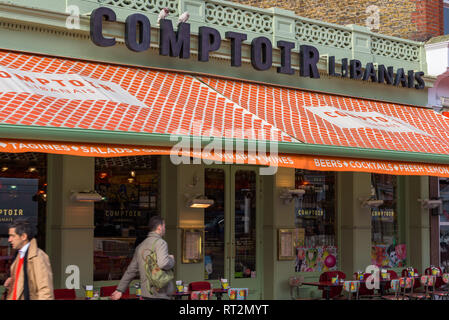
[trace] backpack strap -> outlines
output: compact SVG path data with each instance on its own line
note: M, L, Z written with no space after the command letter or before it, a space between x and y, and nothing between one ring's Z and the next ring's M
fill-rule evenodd
M154 253L155 245L158 241L159 240L161 239L157 238L153 243L151 251L153 251Z

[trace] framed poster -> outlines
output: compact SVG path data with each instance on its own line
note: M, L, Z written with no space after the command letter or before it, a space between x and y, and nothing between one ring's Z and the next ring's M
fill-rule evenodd
M200 229L183 229L182 240L182 263L197 263L203 261L203 250L202 250L204 234L204 230Z
M295 250L294 252L295 246L294 247L295 238L295 229L278 229L278 260L294 260L295 258Z

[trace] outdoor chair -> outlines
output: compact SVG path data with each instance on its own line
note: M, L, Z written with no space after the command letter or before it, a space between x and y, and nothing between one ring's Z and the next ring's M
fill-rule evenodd
M434 276L425 275L421 276L420 281L425 290L425 292L419 292L413 293L413 292L407 295L410 299L419 300L423 300L430 299L432 296L430 292L435 290L434 289L435 281L436 277Z
M340 271L327 271L329 272L325 272L320 275L319 280L321 282L331 282L332 278L334 278L338 276L338 279L346 279L346 274ZM341 295L343 288L341 287L335 287L331 289L329 293L329 298L332 299L337 297ZM326 298L326 294L324 290L319 287L318 288L318 289L323 290L322 298Z
M421 286L421 285L420 281L414 281L414 285L413 290L414 292L418 292ZM411 277L407 269L403 269L401 273L402 277ZM414 272L414 276L420 275L417 269L415 268L413 268Z
M189 300L211 300L211 299L213 295L213 291L211 290L201 290L199 291L191 291L190 293Z
M113 292L117 289L117 286L104 286L100 288L100 297L107 297L111 296ZM122 299L130 298L129 297L129 288L127 288L125 292L122 295Z
M348 296L347 299L352 301L355 295L355 300L358 300L359 298L360 281L344 281L343 286L344 291L346 292Z
M375 294L374 289L369 289L366 287L366 283L362 282L361 281L359 290L358 295L359 298L362 299L368 298L371 299L375 297ZM363 276L362 280L366 281L371 274L369 273L364 273ZM356 280L360 280L361 279L357 279L357 273L354 273L354 276Z
M390 281L390 285L391 291L395 294L391 295L392 294L388 295L382 296L382 299L389 300L400 300L400 295L399 297L400 289L401 289L400 286L399 279L393 279Z
M196 282L190 282L188 286L189 292L199 291L212 290L211 285L209 282L205 281L198 281ZM192 300L192 296L190 294L189 299L190 300Z
M443 278L437 277L435 284L434 290L435 289L439 289L444 283L442 279ZM428 268L426 268L424 274L427 275L435 275L433 274L432 273L432 268L430 267ZM440 267L433 267L437 269L438 269L438 274L435 276L442 276L443 273Z
M57 300L75 300L76 298L76 293L75 289L54 289L54 299Z
M432 292L433 297L434 299L438 297L439 298L446 300L449 298L449 292L447 286L449 282L449 273L444 273L443 275L442 273L442 278L443 284L441 288L443 288L446 290L440 290L436 291L436 290Z

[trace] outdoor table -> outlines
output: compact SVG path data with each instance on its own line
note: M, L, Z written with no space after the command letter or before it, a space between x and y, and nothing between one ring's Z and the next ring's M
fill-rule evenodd
M336 287L341 287L343 286L343 282L337 283L333 283L330 281L323 281L321 282L304 282L303 285L307 285L314 286L322 287L325 293L325 296L326 300L330 300L330 292L331 288ZM385 294L385 290L388 284L391 280L381 279L380 280L380 284L379 288L380 290L380 294L383 295ZM363 280L352 280L355 281L359 281L360 283L364 283L367 281ZM351 280L346 280L349 281Z
M100 297L100 299L87 299L84 297L78 297L74 300L89 300L95 301L106 300L111 300L111 297L109 296L107 297ZM123 295L121 299L122 300L139 300L139 299L135 294L131 294L123 299ZM74 299L57 299L60 300L72 300Z
M216 296L217 300L222 300L222 295L228 292L228 289L212 289L213 294ZM173 296L175 300L180 300L185 296L190 296L191 292L190 291L188 292L178 292L171 294L172 298Z
M336 287L343 287L343 282L335 283L330 282L332 281L323 281L319 282L304 282L303 285L307 285L314 286L323 287L323 289L325 293L326 300L330 300L330 292L331 288Z

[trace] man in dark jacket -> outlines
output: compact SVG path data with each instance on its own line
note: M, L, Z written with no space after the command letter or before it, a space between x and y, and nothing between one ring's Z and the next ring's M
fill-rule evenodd
M111 296L112 300L117 300L121 298L123 292L125 292L132 280L139 274L143 299L170 299L169 295L175 291L174 283L172 281L164 287L157 290L154 288L148 289L148 281L145 270L145 259L153 248L157 256L157 263L159 267L164 270L169 270L173 268L175 264L174 256L168 254L168 246L166 241L162 238L165 234L165 221L159 216L154 216L150 219L149 226L150 232L147 237L136 249L132 260L115 291Z

